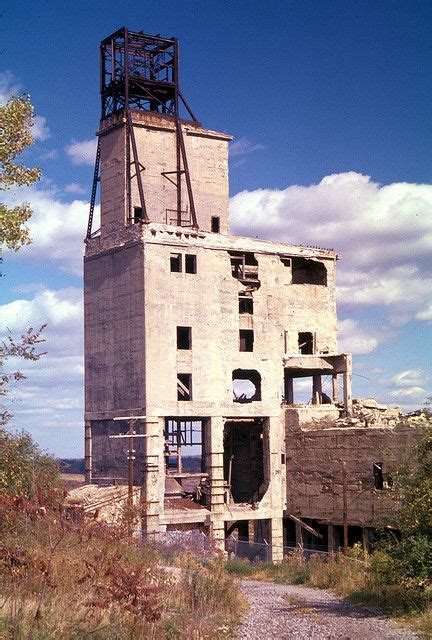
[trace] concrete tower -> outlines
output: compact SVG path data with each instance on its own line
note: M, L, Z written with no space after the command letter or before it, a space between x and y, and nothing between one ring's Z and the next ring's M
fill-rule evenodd
M286 413L294 403L295 378L310 378L314 415L338 417L338 375L343 379L343 412L351 411L351 356L337 353L335 286L336 254L330 250L301 247L229 235L228 202L228 135L202 128L184 99L179 86L178 41L120 30L101 43L101 79L102 113L85 258L85 404L87 476L93 483L121 482L127 477L126 442L109 436L125 434L129 423L114 418L140 415L135 430L143 437L135 440L135 483L141 487L145 506L144 533L153 536L176 529L203 529L221 548L229 532L271 543L274 560L282 556L283 518L289 516L286 501ZM100 230L91 229L98 181L100 185ZM329 374L333 381L332 398L322 392L321 377ZM199 460L199 468L189 469L188 452Z

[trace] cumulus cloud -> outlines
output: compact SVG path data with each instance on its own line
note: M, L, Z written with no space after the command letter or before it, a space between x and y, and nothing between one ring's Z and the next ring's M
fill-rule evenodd
M339 351L343 353L351 353L354 355L361 355L369 353L376 349L379 343L383 341L382 337L377 335L377 331L353 319L345 319L338 322L338 341Z
M93 166L95 161L97 146L97 139L95 139L80 141L75 141L65 147L66 153L69 157L74 165L84 165Z
M430 375L423 371L418 369L412 370L405 370L400 372L393 376L390 382L391 384L402 387L412 387L423 384L430 379Z
M415 316L419 319L430 319L424 303L432 298L432 264L430 258L432 250L432 185L422 184L397 183L381 186L368 176L353 172L325 176L319 183L306 186L293 185L283 190L260 189L240 192L231 199L231 219L233 231L240 234L279 239L290 244L311 244L335 249L344 258L339 265L338 290L340 303L349 307L358 306L385 305L394 321L405 321Z
M264 145L260 144L255 144L251 142L246 138L242 137L237 140L230 143L229 146L229 154L233 157L247 155L256 151L265 149Z
M50 131L46 123L46 118L42 116L36 115L33 119L32 134L35 140L44 142L43 141L47 140L50 136Z
M28 201L33 211L29 224L30 234L33 241L32 245L22 248L18 253L8 252L8 260L19 260L47 262L52 262L62 270L78 276L82 274L83 239L85 234L89 210L89 203L82 200L75 200L71 203L62 202L55 190L32 188L22 188L5 192L4 199L7 205L12 207L21 202ZM98 224L99 206L95 211L95 229Z
M6 71L0 73L0 105L6 104L9 99L12 95L20 95L22 92L22 88L11 71Z
M88 192L88 190L82 187L80 184L76 183L70 183L65 186L65 190L69 193L78 194L84 194Z

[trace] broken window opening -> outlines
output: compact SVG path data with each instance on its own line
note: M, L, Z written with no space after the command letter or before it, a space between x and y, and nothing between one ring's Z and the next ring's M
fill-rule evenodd
M314 334L311 332L298 332L298 354L309 355L314 354L315 350L314 345Z
M192 401L192 375L189 373L177 373L177 401Z
M291 267L291 258L283 256L279 256L282 263L285 267Z
M233 384L233 402L243 403L247 403L261 400L261 376L257 370L251 370L235 369L232 374Z
M197 272L197 259L196 255L192 254L186 254L185 257L185 272L191 274L196 274Z
M254 301L253 300L252 295L247 296L247 295L243 293L244 294L239 294L239 314L253 314L253 305Z
M314 284L316 285L327 286L327 270L324 264L316 260L300 257L292 257L292 284Z
M266 488L264 484L265 479L264 462L264 446L263 419L247 419L236 421L226 421L224 428L224 476L230 495L235 503L258 503L264 495Z
M220 231L220 217L218 216L212 216L211 219L211 231L214 233L219 233Z
M177 326L177 349L182 350L191 350L192 346L192 331L191 327Z
M182 255L180 254L171 254L170 257L170 268L171 272L181 272L182 270Z
M253 330L245 329L239 329L239 350L242 352L253 352L254 334Z
M204 496L202 488L207 476L205 466L205 423L203 419L170 417L165 419L164 437L165 479L165 499L182 497L203 503Z
M374 487L375 489L379 490L383 490L384 488L383 466L383 462L377 462L373 464Z
M143 222L143 211L142 207L135 206L133 209L134 213L133 218L133 223Z
M243 281L245 280L254 282L258 282L258 263L253 253L247 252L248 253L235 252L233 251L229 253L231 257L231 272L233 277L239 280Z

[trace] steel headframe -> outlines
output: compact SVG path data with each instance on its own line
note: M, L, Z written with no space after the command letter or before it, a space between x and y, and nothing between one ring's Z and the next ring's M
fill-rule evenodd
M145 201L141 172L146 168L139 161L131 114L131 110L149 111L174 118L176 127L176 170L163 173L176 175L175 185L177 192L177 223L180 227L182 222L181 211L181 179L184 174L188 196L192 226L198 228L188 164L180 115L180 103L184 106L191 120L197 124L197 119L180 91L179 82L179 46L176 38L164 38L131 31L123 27L102 41L100 48L100 69L101 121L116 114L123 113L127 137L127 194L129 218L128 222L132 222L131 197L131 178L136 177L138 186L143 222L149 222ZM87 235L87 239L92 238L92 224L99 173L100 147L99 144L95 167ZM135 171L134 176L130 175L132 163ZM132 147L133 161L129 156Z

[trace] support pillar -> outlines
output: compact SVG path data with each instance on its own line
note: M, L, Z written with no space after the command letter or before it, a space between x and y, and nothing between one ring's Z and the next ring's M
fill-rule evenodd
M143 478L141 490L142 522L142 532L145 537L150 540L157 540L160 533L160 526L159 524L160 516L163 506L165 484L164 437L164 418L146 418L143 431L148 437L142 438L143 444Z
M362 530L362 542L365 555L370 552L369 551L371 546L371 531L369 527L363 527Z
M271 562L276 563L283 561L283 518L272 518L270 522L270 540L269 540L271 552Z
M291 377L285 377L285 390L284 388L285 402L288 404L294 404L294 391L293 378Z
M321 404L322 386L321 375L314 375L313 378L312 404L317 405Z
M333 553L337 550L337 546L335 536L334 524L328 524L327 527L328 547L328 551L329 553Z
M85 465L85 484L91 484L92 480L92 444L91 421L85 421L85 457L84 463Z
M339 393L338 378L337 374L332 374L332 399L335 404L339 402Z
M347 416L352 416L352 358L351 354L345 354L345 371L343 375L344 404L345 411Z
M296 547L303 547L303 541L302 528L299 522L295 521L295 537Z
M223 456L223 445L224 421L222 417L212 417L209 422L210 434L209 468L210 492L210 501L211 519L212 523L211 530L214 544L217 549L224 551L225 547L224 515L225 509L225 486Z

